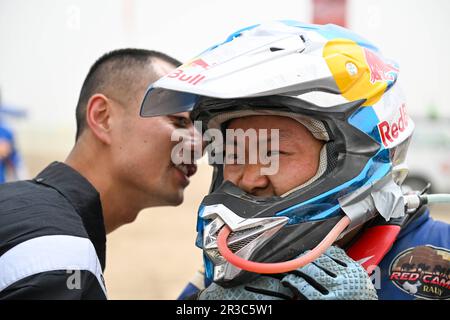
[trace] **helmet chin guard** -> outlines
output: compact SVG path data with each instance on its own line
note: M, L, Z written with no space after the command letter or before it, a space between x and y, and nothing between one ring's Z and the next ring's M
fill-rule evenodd
M344 215L340 214L328 219L306 222L294 225L291 217L271 214L275 205L280 203L280 197L264 198L254 197L244 192L229 181L225 181L217 190L205 197L200 207L197 228L198 234L197 245L204 250L207 277L224 286L234 286L254 278L257 274L235 266L224 258L220 252L218 241L219 233L228 227L231 232L227 240L227 246L233 253L246 260L269 263L289 260L296 257L299 253L316 247L328 234ZM305 212L310 211L312 207L305 208Z
M228 245L233 252L239 251L240 256L245 259L250 257L255 248L271 239L278 230L287 223L289 219L285 217L252 218L246 219L239 216L222 204L205 206L201 214L201 219L212 221L205 227L203 239L203 249L205 253L214 262L214 281L218 282L223 281L229 281L235 278L242 270L227 262L220 254L217 239L220 231L225 227L230 228L233 232L228 239Z

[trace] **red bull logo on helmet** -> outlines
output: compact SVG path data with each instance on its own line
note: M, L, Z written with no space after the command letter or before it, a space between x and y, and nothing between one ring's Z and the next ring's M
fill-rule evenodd
M398 68L391 64L387 63L380 58L377 54L370 50L363 48L364 52L367 63L370 70L370 81L373 85L376 82L391 81L395 81L399 70Z
M181 67L185 68L192 67L197 67L202 68L205 70L209 69L210 65L204 60L200 58L196 58L182 65L184 66Z
M199 73L193 74L185 71L190 69L194 70L199 68L205 70L209 69L210 65L204 60L200 58L196 58L184 64L175 70L166 77L172 78L194 85L196 85L204 79L205 79L205 76Z
M363 106L372 106L378 102L386 91L396 80L399 70L394 64L387 63L378 53L361 46L352 40L346 39L334 39L329 41L324 45L323 56L338 87L343 97L350 101L362 99L367 99Z
M170 74L166 77L176 79L180 81L186 82L193 85L196 85L204 79L205 77L204 75L198 74L190 75L186 73L181 69L177 69Z
M383 121L378 124L378 128L381 138L382 142L385 147L389 147L389 146L394 144L400 137L403 132L407 129L409 124L408 117L405 104L400 107L400 116L397 120L391 121L393 122Z

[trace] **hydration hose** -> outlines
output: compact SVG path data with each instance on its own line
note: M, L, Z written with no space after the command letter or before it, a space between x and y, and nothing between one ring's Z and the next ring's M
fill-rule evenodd
M350 223L350 219L345 215L333 228L329 233L316 247L306 254L289 261L274 263L263 263L246 260L236 255L228 248L227 239L231 231L229 227L225 225L219 233L217 239L218 249L220 253L228 262L241 269L255 273L266 274L271 274L288 272L299 268L315 260L320 256L331 246Z
M228 248L227 240L232 230L226 225L220 230L217 239L217 244L220 254L231 264L243 270L261 274L272 274L283 273L295 270L304 266L315 260L325 252L336 240L339 236L347 227L351 221L348 216L344 216L333 228L318 245L309 252L304 255L288 261L273 263L265 263L250 261L242 258L235 254ZM404 196L407 209L416 209L425 204L436 203L450 203L450 194L418 195L414 194ZM393 238L392 243L396 240Z

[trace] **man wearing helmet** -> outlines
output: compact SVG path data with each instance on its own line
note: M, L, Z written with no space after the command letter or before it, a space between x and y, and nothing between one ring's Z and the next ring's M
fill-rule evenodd
M270 141L271 149L268 157L277 163L278 170L271 174L263 173L266 161L248 162L251 155L250 146L261 141L250 141L242 146L232 140L232 148L222 147L226 155L229 150L244 149L244 163L215 162L211 192L203 201L199 209L197 246L204 250L205 278L215 282L198 296L207 299L258 299L281 298L332 299L374 299L376 295L362 267L379 277L378 294L380 299L448 298L449 226L432 220L424 204L428 197L415 195L404 196L399 188L407 173L405 157L414 124L406 112L406 104L398 84L399 67L384 58L375 46L346 29L331 25L306 25L291 20L248 27L233 34L223 43L212 47L198 57L157 82L148 90L140 114L146 116L192 109L191 118L200 122L208 140L208 130L218 130L224 137L232 130L278 130L279 136ZM187 287L184 298L192 287Z

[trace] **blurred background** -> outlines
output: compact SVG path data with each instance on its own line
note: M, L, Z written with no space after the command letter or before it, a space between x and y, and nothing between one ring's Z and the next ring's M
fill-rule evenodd
M450 0L285 0L272 1L260 0L173 0L157 1L135 0L0 0L0 138L13 141L15 146L8 165L16 170L6 172L9 180L32 177L53 160L63 161L73 145L75 134L75 107L83 80L94 61L104 53L117 48L136 47L162 51L182 61L193 57L211 45L222 41L232 32L245 26L269 20L288 19L318 23L332 22L350 28L376 44L386 56L395 59L401 66L400 80L408 100L409 113L416 122L417 129L409 152L410 178L407 182L411 188L420 188L431 180L433 192L450 192L450 109L447 105L450 82L450 38L447 33L450 28ZM175 299L187 282L201 265L201 251L194 246L196 214L197 207L209 187L211 169L203 163L187 190L184 204L176 208L156 208L143 211L135 223L121 228L108 237L107 266L105 275L110 299ZM438 219L450 221L450 207L436 205L431 212ZM5 151L0 142L0 154Z

